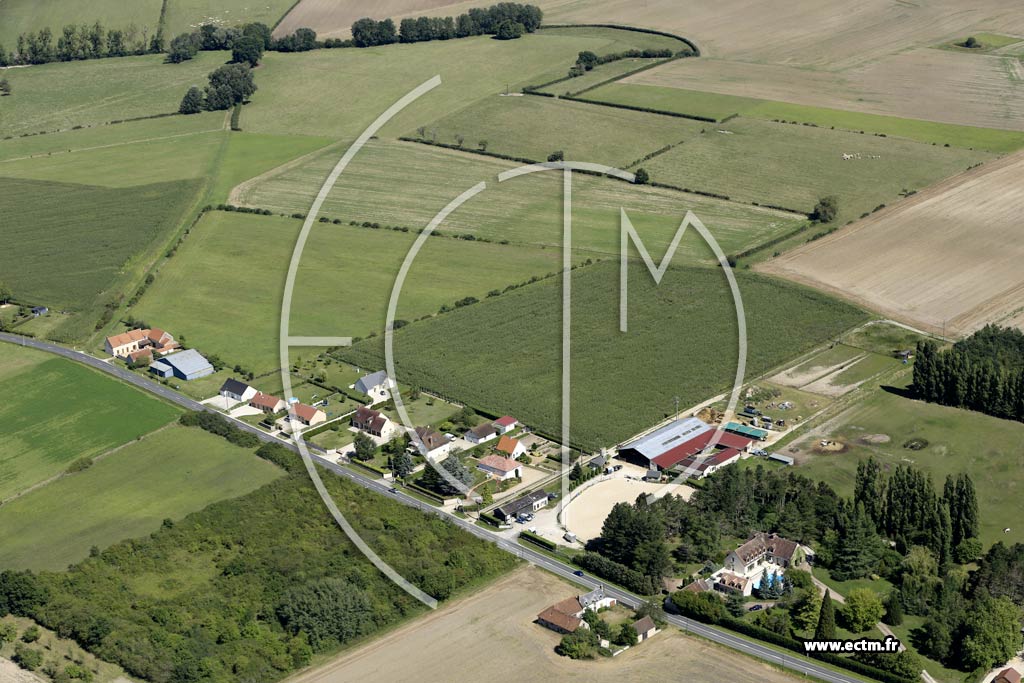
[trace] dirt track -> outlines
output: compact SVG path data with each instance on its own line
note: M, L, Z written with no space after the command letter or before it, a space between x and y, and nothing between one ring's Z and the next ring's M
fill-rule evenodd
M780 257L760 265L756 269L828 291L893 318L947 336L967 334L990 321L1021 325L1021 303L1024 299L1024 242L1020 238L1020 217L1024 211L1024 153L1017 153L948 179L832 235L804 245Z
M673 629L662 632L648 642L611 660L579 662L558 656L553 650L560 636L533 623L536 614L554 602L573 595L577 592L571 585L537 568L527 567L514 572L471 597L446 606L320 667L290 678L287 683L346 683L358 681L415 681L419 683L436 683L473 678L491 683L518 683L525 680L551 680L602 683L642 683L664 679L670 670L672 680L728 680L734 683L790 683L797 679L737 653L685 636Z

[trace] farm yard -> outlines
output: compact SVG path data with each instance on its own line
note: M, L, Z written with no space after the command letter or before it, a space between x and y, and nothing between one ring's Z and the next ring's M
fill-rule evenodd
M502 577L483 590L436 611L371 642L343 654L329 662L291 678L288 683L338 683L370 677L391 680L444 680L450 677L453 665L497 683L522 681L521 663L528 661L532 674L542 678L603 683L639 683L663 676L667 669L684 681L706 676L727 678L738 683L787 683L798 680L769 666L672 629L665 630L650 640L615 657L588 662L570 660L553 652L560 635L534 623L537 614L552 603L579 593L577 587L534 567L525 567ZM498 648L479 648L481 635L501 644ZM395 647L401 647L409 656L394 657Z
M179 519L216 501L243 495L281 476L284 471L223 439L199 430L175 425L149 435L103 457L86 470L63 477L0 507L0 569L60 570L88 556L91 546L104 548L119 540L146 535L158 529L164 519Z
M0 357L0 421L4 426L5 437L0 443L0 502L62 472L76 460L94 456L133 440L168 423L177 417L179 410L100 373L73 362L30 349L4 343Z
M629 333L618 332L619 273L617 265L606 262L578 269L573 276L572 347L572 444L589 449L613 445L671 414L674 395L682 405L694 405L730 388L735 374L737 351L735 312L726 281L718 269L694 267L671 268L659 287L640 264L633 264L630 275ZM397 380L457 398L491 414L513 414L543 434L560 434L560 285L550 279L427 321L411 324L394 334ZM746 374L754 377L865 320L862 311L804 288L793 287L740 271L736 275L745 306L749 345ZM345 360L367 367L383 367L380 340L368 340L337 352ZM457 349L444 340L462 339Z
M1024 168L1024 156L1017 153L930 187L893 207L834 234L798 248L762 265L758 269L825 289L887 315L937 334L964 335L989 322L998 322L1018 314L1024 285L1020 277L1021 246L1017 220L1024 190L1019 181Z

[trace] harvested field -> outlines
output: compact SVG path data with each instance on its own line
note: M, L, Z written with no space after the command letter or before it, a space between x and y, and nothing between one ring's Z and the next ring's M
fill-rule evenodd
M1020 301L1024 295L1024 275L1020 265L1024 252L1019 236L1019 218L1024 202L1024 188L1020 181L1024 168L1024 154L1017 154L949 179L863 221L758 266L762 270L833 292L894 318L939 334L965 335L989 322L1021 323Z
M533 623L537 614L552 603L578 593L580 589L535 567L524 567L495 582L473 596L444 607L374 641L342 655L322 667L293 676L287 683L339 683L362 680L419 681L452 680L466 673L496 683L515 683L523 680L522 663L529 662L532 678L600 683L643 683L661 678L670 669L675 680L729 680L738 683L781 683L797 680L762 663L699 639L688 637L671 628L615 658L592 661L574 661L554 653L560 635ZM500 647L481 647L482 642L500 643Z

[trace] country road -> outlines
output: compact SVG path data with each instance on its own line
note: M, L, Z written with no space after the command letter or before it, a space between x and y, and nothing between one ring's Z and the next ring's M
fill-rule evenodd
M616 587L606 585L588 575L576 576L574 567L494 533L399 491L392 493L390 483L345 468L312 453L312 460L326 470L403 504L443 518L481 539L496 544L499 548L563 578L593 588L603 585L606 593L628 607L635 608L643 601L640 597ZM786 669L829 683L863 683L864 679L828 668L809 658L783 651L719 628L674 615L665 615L668 621L683 630ZM85 364L190 410L216 412L211 408L133 372L90 355L51 343L0 332L0 340L55 354ZM243 422L235 421L236 426L257 435L263 441L282 444L298 453L297 447L291 442L283 441Z

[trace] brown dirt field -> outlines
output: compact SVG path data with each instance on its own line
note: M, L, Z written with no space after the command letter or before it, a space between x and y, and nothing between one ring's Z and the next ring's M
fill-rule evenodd
M947 336L967 334L989 322L1021 324L1024 320L1020 304L1024 297L1024 243L1020 238L1020 216L1024 206L1024 153L1016 153L949 179L859 222L760 265L756 269L824 289L893 318Z
M533 623L536 614L556 601L579 592L569 584L537 568L525 566L473 596L444 607L400 629L340 657L322 667L296 675L287 683L346 683L354 681L414 681L429 683L470 678L496 683L517 683L526 679L611 683L645 683L652 680L663 680L669 670L673 680L688 681L730 680L736 683L791 683L797 679L766 665L726 649L686 636L671 627L649 641L610 660L579 662L558 656L553 650L560 636Z

